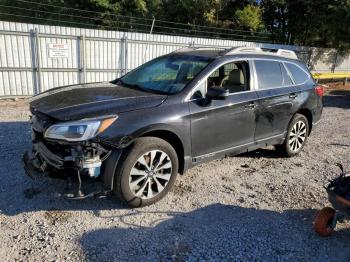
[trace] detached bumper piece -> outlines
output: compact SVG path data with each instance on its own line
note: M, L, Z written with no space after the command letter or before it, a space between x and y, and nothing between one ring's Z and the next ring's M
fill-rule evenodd
M25 152L25 153L22 158L22 160L24 167L25 172L30 178L35 179L43 177L46 174L42 171L40 171L33 165L33 161L35 161L31 154L29 152Z

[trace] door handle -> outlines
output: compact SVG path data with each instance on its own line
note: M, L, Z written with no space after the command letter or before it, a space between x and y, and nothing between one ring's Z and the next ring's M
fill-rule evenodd
M290 93L289 98L294 99L299 95L295 94L291 94Z
M253 109L257 106L256 105L255 103L252 103L245 105L245 108L248 109Z

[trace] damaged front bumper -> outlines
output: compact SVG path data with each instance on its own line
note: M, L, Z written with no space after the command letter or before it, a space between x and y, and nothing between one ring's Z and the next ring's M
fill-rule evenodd
M83 144L65 145L65 155L55 152L43 143L44 142L33 142L32 152L27 152L23 155L22 160L26 174L33 179L41 178L45 176L49 176L53 173L59 173L61 178L66 178L69 184L75 177L78 185L73 195L71 194L70 198L81 199L92 196L99 196L108 194L113 189L113 179L116 166L121 152L118 150L107 150L95 143L90 143L84 142ZM103 187L100 186L98 190L85 190L82 187L83 177L93 178L101 178ZM56 149L51 143L50 147ZM85 184L89 183L84 180ZM97 179L93 179L95 183Z
M72 154L68 156L63 156L50 150L45 144L41 142L36 142L38 143L33 143L32 152L26 152L23 156L23 161L25 165L25 169L31 170L33 168L38 172L44 174L49 172L53 170L59 170L71 168L75 169L76 168L82 170L83 166L84 157L83 153L72 149Z
M23 156L22 155L22 160L24 167L25 172L30 178L34 179L42 177L45 173L37 168L34 163L37 161L36 158L33 158L32 154L28 153L30 152L25 152Z
M114 176L122 149L107 141L102 140L99 138L83 141L67 141L55 139L45 138L44 134L48 127L54 124L55 120L43 114L31 109L32 115L31 119L32 139L32 150L24 154L22 158L24 169L27 175L32 178L39 178L47 176L67 179L69 185L74 180L78 182L78 188L75 195L81 197L92 194L86 192L82 193L82 182L85 187L88 183L97 184L102 184L107 191L111 191L113 187ZM101 181L104 183L95 183Z
M23 161L25 171L28 176L32 178L36 178L41 177L48 174L52 169L64 169L64 159L58 155L52 152L42 143L38 142L33 144L32 152L25 152L22 158L22 163Z
M48 165L54 168L59 169L63 169L64 167L65 160L60 156L50 151L43 143L39 142L33 144L33 148L32 153L26 152L28 159L31 159L31 164L37 169L43 172L45 172L48 167Z

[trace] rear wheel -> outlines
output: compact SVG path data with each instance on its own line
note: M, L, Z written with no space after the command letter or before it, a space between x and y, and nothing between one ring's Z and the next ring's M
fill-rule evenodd
M334 233L336 223L337 222L333 220L336 219L336 212L333 208L329 207L325 207L317 213L314 222L314 228L316 232L320 235L325 237L329 236Z
M158 201L165 196L174 184L178 171L178 160L176 152L172 146L162 139L151 137L144 137L136 140L129 150L126 152L120 160L120 166L117 170L115 176L114 191L120 199L134 207L140 207L152 204Z
M285 155L290 157L299 154L305 145L308 137L309 131L309 124L307 119L304 115L298 114L296 114L291 121L288 127L287 132L286 138L284 144L278 147Z

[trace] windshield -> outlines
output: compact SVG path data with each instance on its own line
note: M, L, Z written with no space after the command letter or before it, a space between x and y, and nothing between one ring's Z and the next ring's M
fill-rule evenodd
M132 71L120 79L122 85L137 87L141 89L162 93L173 94L180 92L186 85L190 81L205 67L208 65L211 59L203 57L191 56L169 56L157 58L143 65Z

